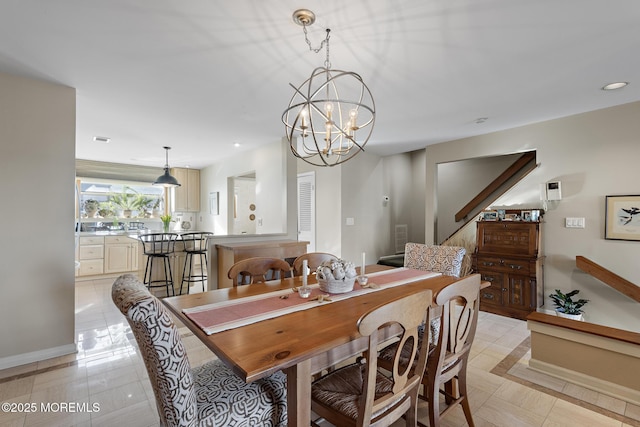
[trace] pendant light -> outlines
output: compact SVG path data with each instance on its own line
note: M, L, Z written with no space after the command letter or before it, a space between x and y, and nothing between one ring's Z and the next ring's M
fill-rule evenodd
M172 148L166 146L162 148L166 149L166 161L164 169L164 174L158 177L153 183L153 185L168 187L175 187L181 185L176 178L170 175L169 169L168 156L168 151Z
M315 22L315 15L311 10L301 9L294 12L293 17L294 22L302 27L309 49L317 53L324 48L326 53L325 66L314 69L310 77L298 86L291 84L294 93L287 108L282 115L282 120L285 125L286 136L293 154L308 163L318 166L335 166L352 158L364 148L372 133L376 116L374 98L359 74L354 72L338 70L331 67L329 52L330 29L326 29L326 37L317 49L312 48L307 35L307 28Z

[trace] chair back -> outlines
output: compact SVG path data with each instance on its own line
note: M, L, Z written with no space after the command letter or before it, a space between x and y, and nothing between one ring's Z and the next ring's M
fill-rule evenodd
M405 246L405 253L404 266L408 268L429 271L439 272L443 274L460 277L464 257L466 253L466 248L455 246L427 245L408 242Z
M314 272L321 263L325 261L332 260L336 260L339 258L329 253L319 252L312 252L310 253L302 254L295 259L293 263L293 272L294 276L299 276L303 274L302 269L303 261L307 260L310 272Z
M161 424L167 426L191 426L197 422L197 407L194 381L184 345L181 340L178 330L164 305L148 291L144 285L133 275L125 274L116 279L112 288L112 300L126 318L133 332L145 364L154 393Z
M432 299L432 290L425 290L418 293L395 300L374 309L362 316L358 324L360 334L368 337L369 342L366 354L366 370L365 381L363 385L364 395L359 404L358 424L367 426L371 423L376 423L386 417L396 418L408 411L417 399L419 387L427 361L429 339L418 340L418 327L428 318ZM377 377L382 374L377 370L377 355L379 343L378 329L395 324L403 328L394 356L390 379L393 386L389 392L383 393L376 389ZM413 360L417 358L417 364L413 365ZM413 418L416 414L407 414Z
M436 303L442 307L441 320L441 332L438 338L435 351L431 354L428 368L430 373L441 378L440 383L446 382L461 370L465 369L472 344L475 336L480 303L479 295L481 280L480 274L472 274L446 287L437 295Z
M189 233L182 233L181 238L184 244L184 249L186 252L197 253L205 253L207 249L208 238L214 234L210 232L193 232Z
M239 261L232 265L228 272L228 276L233 282L233 286L263 282L269 280L282 279L291 273L291 267L289 263L282 259L265 257L255 257Z
M145 255L158 256L165 256L174 253L175 243L179 235L176 233L150 233L137 236L143 245L143 251Z

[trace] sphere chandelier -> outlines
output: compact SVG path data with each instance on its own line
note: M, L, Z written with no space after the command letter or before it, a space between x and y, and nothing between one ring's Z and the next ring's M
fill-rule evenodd
M289 85L295 90L288 107L283 113L282 120L285 125L286 134L292 153L308 163L318 166L335 166L348 160L363 150L372 133L375 121L375 105L371 92L358 73L332 69L329 57L329 43L330 29L326 29L326 38L317 49L312 48L307 35L307 27L315 23L315 15L309 10L302 9L294 12L293 21L302 26L309 49L317 53L324 47L326 51L326 59L324 65L313 70L310 77L298 86Z

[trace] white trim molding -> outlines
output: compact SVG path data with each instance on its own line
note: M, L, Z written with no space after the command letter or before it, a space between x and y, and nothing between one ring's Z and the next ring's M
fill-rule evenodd
M27 353L0 358L0 369L5 369L40 361L75 353L78 351L75 343Z

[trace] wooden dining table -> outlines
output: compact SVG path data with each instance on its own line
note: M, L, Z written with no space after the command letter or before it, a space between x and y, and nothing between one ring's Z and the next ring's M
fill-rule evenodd
M338 363L366 349L367 340L358 334L357 323L361 316L372 309L389 301L427 289L432 290L434 299L440 290L459 279L451 276L441 275L325 304L320 303L315 308L285 314L265 320L208 335L182 311L187 309L300 286L301 278L297 277L200 293L164 298L163 302L174 315L182 322L209 348L240 377L246 382L251 382L268 376L282 369L287 376L288 426L309 426L311 415L311 379L313 374ZM367 274L392 269L387 266L374 265L365 267ZM309 283L314 282L310 276Z

